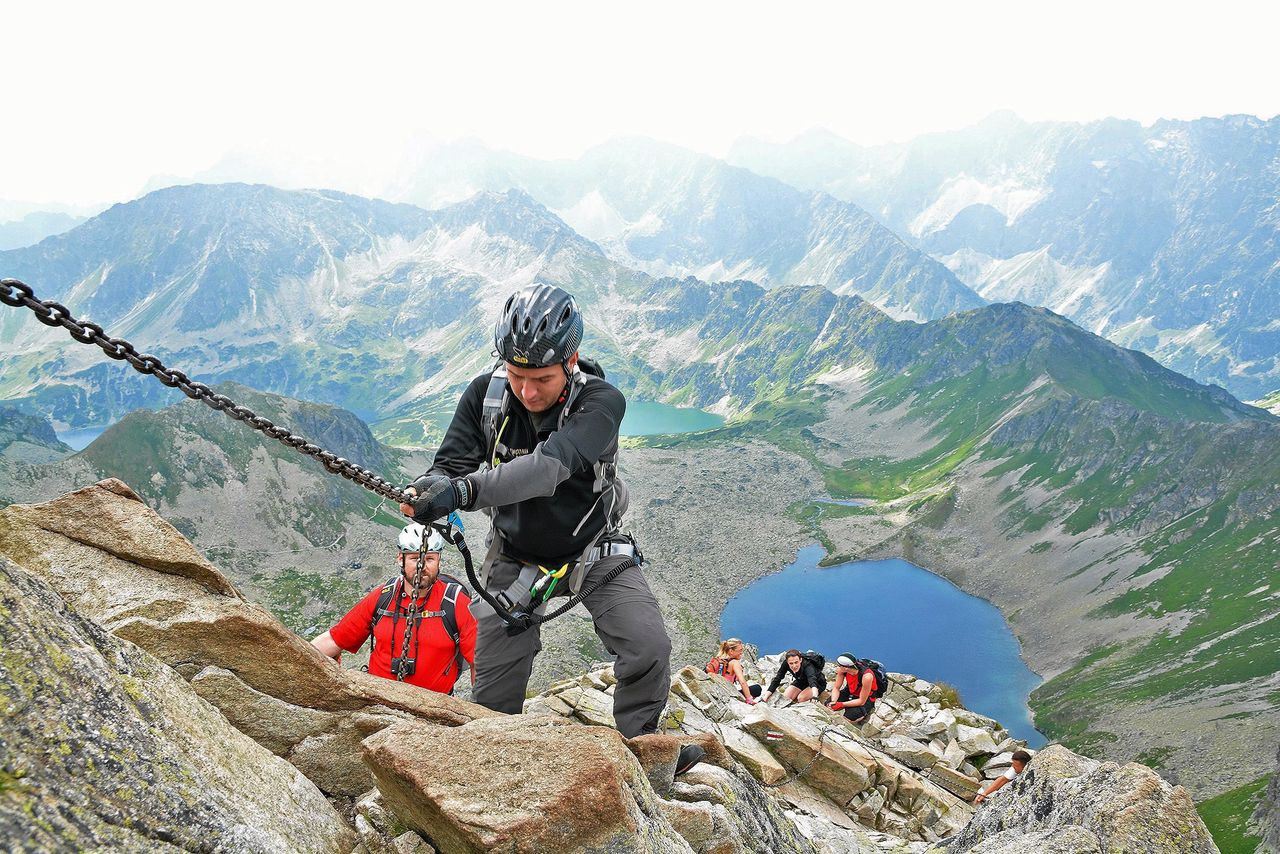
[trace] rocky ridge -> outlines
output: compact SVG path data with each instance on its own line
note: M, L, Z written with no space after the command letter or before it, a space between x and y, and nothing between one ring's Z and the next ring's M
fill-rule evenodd
M71 449L58 439L52 425L47 419L27 415L13 408L0 406L0 459L22 463L38 464L54 461L71 453Z
M807 189L822 190L866 208L897 233L942 260L982 296L993 301L1017 300L1047 307L1123 345L1140 348L1180 372L1251 398L1273 390L1280 372L1278 354L1275 227L1280 121L1239 115L1158 121L1149 126L1113 118L1082 124L1059 122L1030 123L1000 112L970 128L867 149L821 131L781 145L747 141L734 149L728 161Z
M882 841L897 846L899 840L934 843L957 832L973 814L969 802L982 786L1008 769L1013 751L1027 747L993 720L959 707L948 707L941 687L907 674L891 674L892 688L877 704L875 715L860 728L848 726L841 716L816 703L789 705L778 696L769 703L747 704L727 682L687 666L675 676L664 724L668 729L688 735L712 735L764 785L772 787L792 811L842 827L882 833ZM606 666L580 677L559 682L525 704L526 715L554 714L594 725L612 726L612 671ZM780 656L746 657L743 666L750 680L763 684L778 667ZM834 679L834 667L828 664L828 682Z
M903 675L865 735L845 730L819 708L787 709L741 705L724 682L687 667L674 680L665 734L626 740L610 727L584 725L609 701L607 666L533 700L528 715L504 717L465 702L334 667L259 607L245 601L223 575L120 482L107 481L42 505L14 505L0 512L0 593L7 649L24 650L0 661L5 737L0 743L0 831L7 846L20 851L121 845L166 850L416 852L543 851L710 852L923 851L974 826L965 799L950 792L968 772L995 770L1011 742L993 722L941 707L935 687ZM1158 825L1202 827L1183 792L1134 765L1104 783ZM86 664L104 686L91 692L114 716L97 724L72 688ZM671 775L680 745L695 740L708 751L704 763L674 782ZM240 756L259 769L244 790L224 785ZM822 754L797 781L774 787L816 753ZM1083 815L1067 785L1062 810ZM136 791L174 795L160 806ZM196 804L197 816L177 813L182 803ZM1017 833L1006 833L1001 844L1019 844ZM1207 851L1191 846L1148 850ZM60 697L51 708L35 698Z

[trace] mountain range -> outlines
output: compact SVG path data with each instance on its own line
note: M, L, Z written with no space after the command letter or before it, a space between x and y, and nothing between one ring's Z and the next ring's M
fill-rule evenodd
M866 298L826 287L653 275L624 265L600 234L591 240L526 191L486 192L435 211L327 192L226 185L163 189L32 247L0 253L0 274L17 277L207 382L232 380L322 405L259 400L244 386L232 393L309 428L391 475L414 469L371 440L430 445L462 384L488 365L488 321L511 289L539 277L577 293L587 316L587 348L632 397L699 406L730 416L725 428L708 434L633 442L637 525L654 547L665 589L658 595L683 650L710 648L712 622L734 586L779 565L806 536L823 541L831 558L903 554L995 602L1006 613L1034 669L1050 678L1032 698L1042 730L1095 753L1127 759L1139 749L1127 732L1159 737L1161 755L1145 758L1207 795L1240 784L1249 746L1279 732L1280 615L1275 609L1280 467L1280 419L1086 331L1055 312L1012 302L946 311L925 324L893 316ZM121 476L205 548L229 547L262 527L267 542L238 564L255 592L309 628L354 590L287 575L270 553L328 546L344 528L369 531L320 576L360 559L393 520L318 474L299 477L297 463L215 430L216 415L190 403L159 413L125 413L174 401L175 394L14 311L0 315L0 399L67 424L118 422L85 452L46 468L5 462L7 501L106 473ZM555 640L573 668L599 654L580 624ZM824 504L825 496L873 498L870 508ZM761 548L752 532L768 525L778 540ZM885 231L915 265L928 258ZM369 431L336 404L375 424ZM894 281L892 257L878 276Z
M1280 211L1280 117L1265 121L1248 115L1150 124L1111 119L1085 124L1055 122L1027 123L1010 114L996 114L972 128L922 137L903 144L864 147L820 131L781 145L745 140L735 146L728 161L804 189L821 190L864 207L888 227L940 260L987 300L1016 300L1047 307L1116 342L1143 350L1170 367L1202 381L1218 383L1249 400L1280 388Z

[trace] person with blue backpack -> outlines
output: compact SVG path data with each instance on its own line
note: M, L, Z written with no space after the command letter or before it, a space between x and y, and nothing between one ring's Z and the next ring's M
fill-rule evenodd
M451 576L440 574L444 541L438 532L415 522L405 527L398 536L399 572L388 581L371 589L337 624L311 641L313 646L337 662L344 651L354 653L369 639L373 640L368 666L370 674L400 681L441 693L452 693L458 676L474 662L477 623L470 609L470 597L465 586Z

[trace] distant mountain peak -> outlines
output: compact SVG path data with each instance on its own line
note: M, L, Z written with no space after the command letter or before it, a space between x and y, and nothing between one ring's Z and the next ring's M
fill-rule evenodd
M491 235L500 235L529 245L540 251L564 245L572 245L589 253L603 256L603 251L594 243L581 236L562 219L524 190L512 188L504 191L481 191L463 201L433 212L432 218L437 225L451 232L475 226L479 226Z

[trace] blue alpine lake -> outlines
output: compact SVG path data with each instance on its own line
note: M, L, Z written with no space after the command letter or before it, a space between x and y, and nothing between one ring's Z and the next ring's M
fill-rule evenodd
M105 431L107 426L71 429L63 431L57 431L57 438L75 451L81 451Z
M724 417L695 408L681 408L658 402L629 400L619 433L624 436L637 436L691 432L715 428L723 425Z
M722 637L737 637L756 645L764 655L792 648L817 650L831 660L844 651L882 662L889 669L955 685L966 708L999 720L1011 733L1038 748L1046 739L1033 726L1026 697L1042 681L1021 659L1019 645L999 610L988 602L968 594L941 577L900 559L853 562L823 569L817 565L825 553L819 544L800 549L796 561L779 572L752 583L728 601L721 618Z

